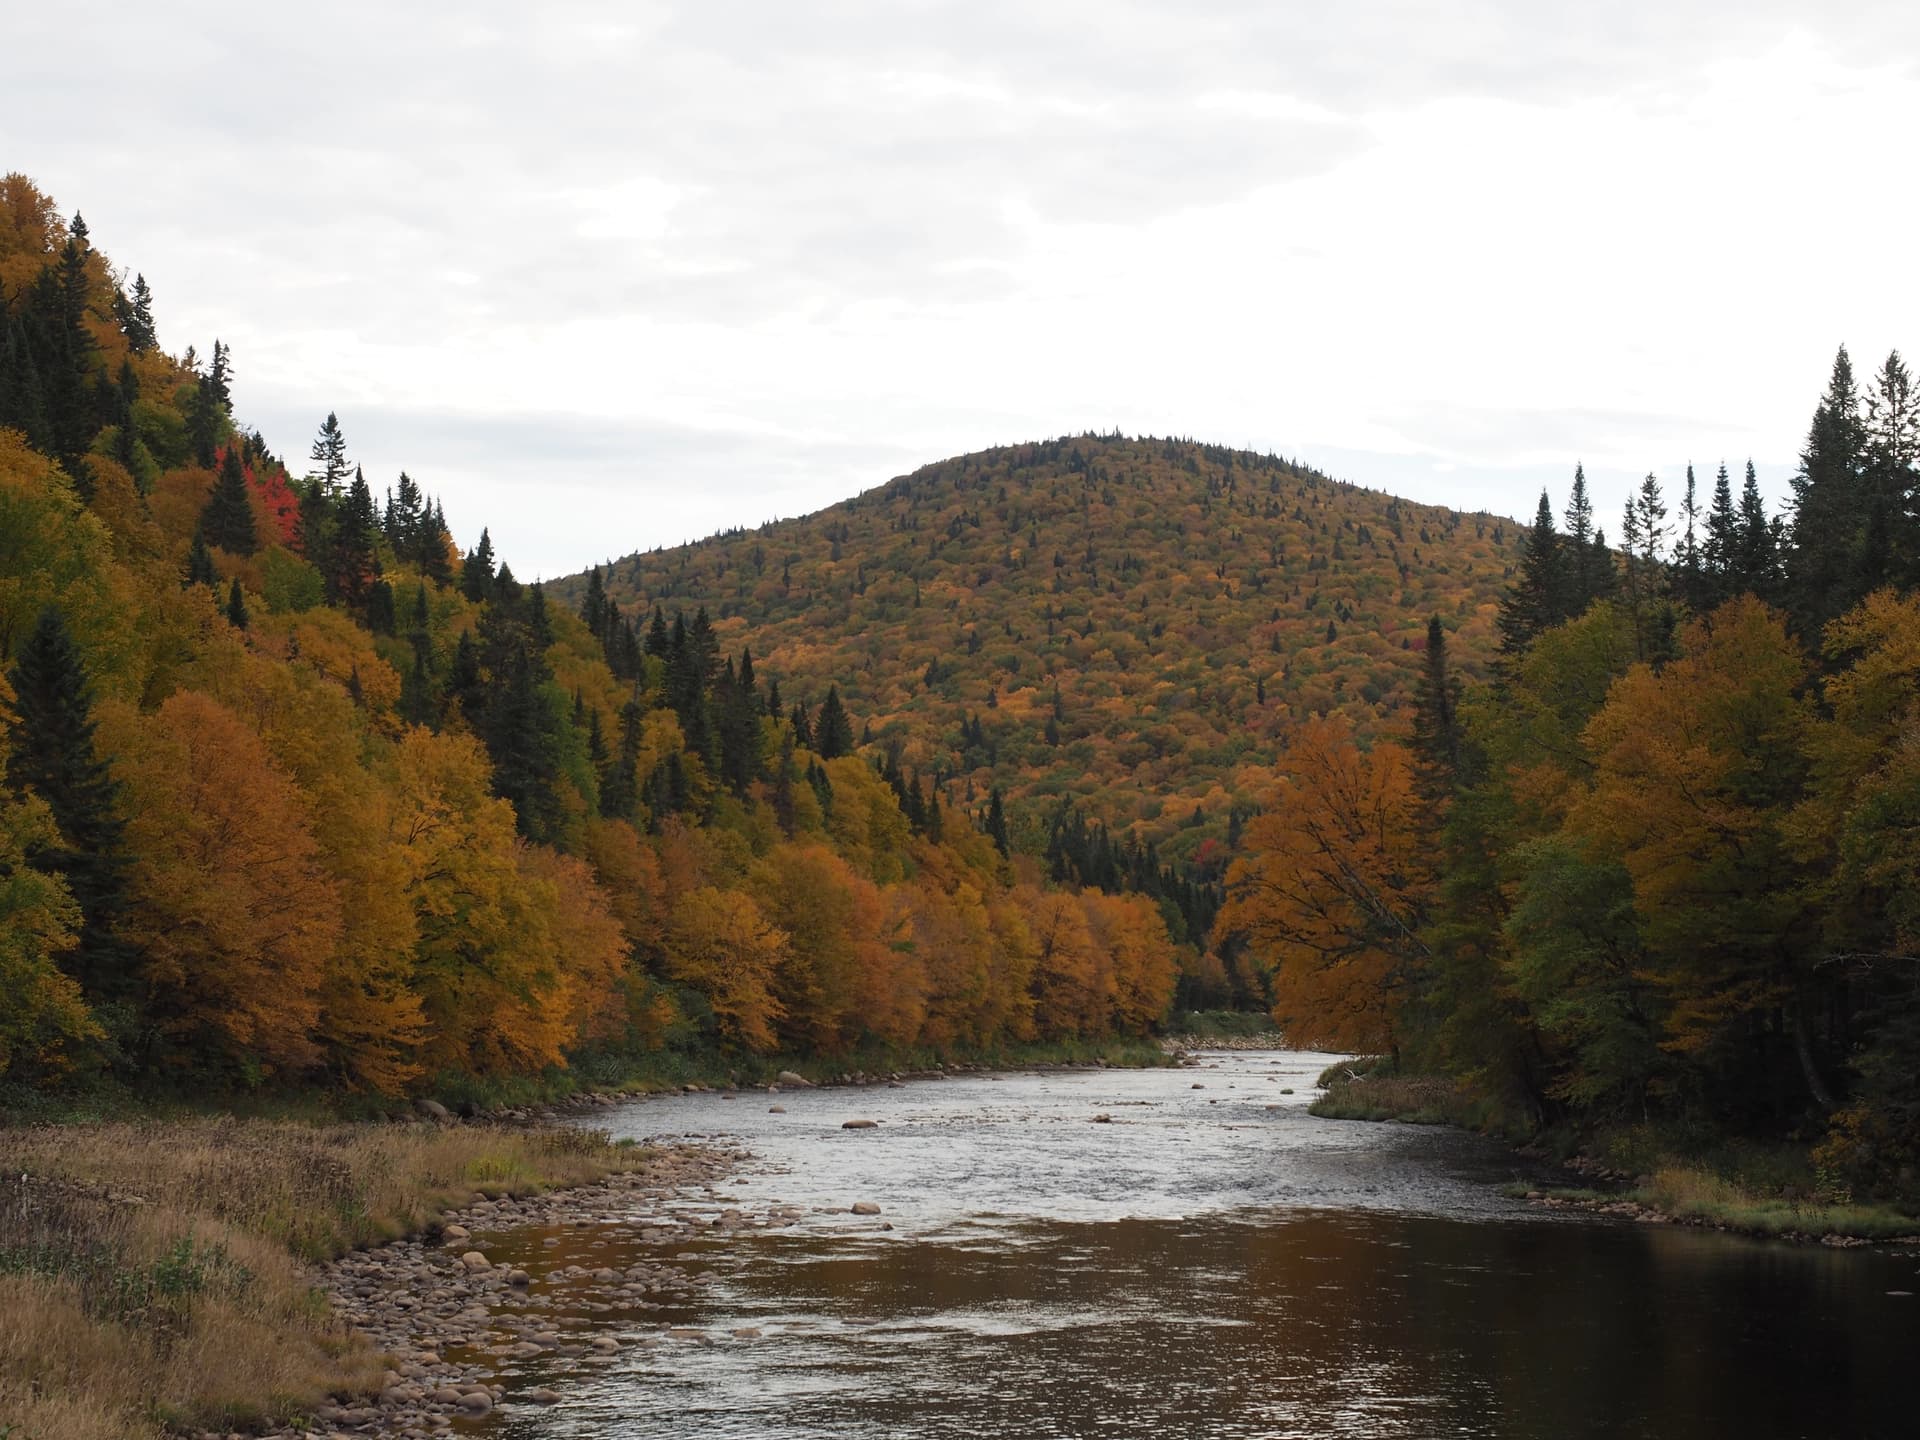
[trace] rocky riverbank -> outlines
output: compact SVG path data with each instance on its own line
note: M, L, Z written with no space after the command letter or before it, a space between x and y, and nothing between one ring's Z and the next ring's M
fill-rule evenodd
M630 1347L657 1344L671 1329L650 1319L683 1306L696 1295L704 1277L664 1254L616 1269L579 1263L613 1235L663 1249L698 1232L782 1223L784 1216L749 1217L723 1209L717 1185L742 1158L735 1150L685 1147L658 1151L644 1167L594 1184L522 1198L481 1199L437 1221L428 1233L346 1255L320 1268L315 1282L341 1319L390 1361L378 1393L316 1407L310 1425L273 1430L267 1440L337 1440L341 1437L393 1436L416 1440L448 1432L456 1419L482 1417L498 1407L540 1406L560 1399L538 1368L546 1360L568 1367L606 1362ZM529 1247L536 1253L521 1263L497 1263L489 1256ZM201 1432L195 1440L221 1440L216 1432Z

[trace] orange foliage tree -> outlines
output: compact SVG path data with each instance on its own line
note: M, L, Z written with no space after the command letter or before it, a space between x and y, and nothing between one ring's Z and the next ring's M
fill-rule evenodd
M1317 719L1302 725L1280 759L1287 783L1246 830L1246 856L1231 865L1222 926L1243 933L1256 952L1274 966L1275 1019L1295 1043L1356 1050L1397 1050L1396 1018L1426 950L1417 932L1432 880L1418 845L1418 809L1411 758L1400 745L1384 742L1362 751L1342 720Z
M169 698L152 717L139 717L122 704L103 707L101 730L129 799L132 904L124 930L141 953L149 1016L184 1059L191 1047L212 1046L244 1065L283 1070L310 1066L319 1056L313 1039L321 984L342 925L338 890L322 864L303 795L241 719L209 696L187 691Z

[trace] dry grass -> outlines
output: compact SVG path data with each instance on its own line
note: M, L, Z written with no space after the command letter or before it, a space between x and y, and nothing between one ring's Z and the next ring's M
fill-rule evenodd
M1885 1239L1916 1233L1916 1218L1882 1206L1823 1203L1816 1198L1762 1193L1709 1170L1692 1166L1666 1164L1651 1174L1650 1182L1634 1192L1633 1199L1677 1218L1759 1235L1838 1235L1870 1239Z
M1322 1075L1328 1092L1314 1101L1309 1113L1322 1118L1376 1121L1395 1120L1420 1124L1464 1124L1467 1120L1462 1096L1453 1081L1442 1077L1387 1075L1329 1079Z
M415 1230L480 1193L499 1195L589 1182L638 1163L643 1153L579 1130L513 1131L489 1127L359 1126L204 1120L0 1131L0 1435L17 1440L149 1440L172 1426L220 1427L300 1416L330 1393L357 1393L378 1382L381 1360L336 1325L301 1263Z

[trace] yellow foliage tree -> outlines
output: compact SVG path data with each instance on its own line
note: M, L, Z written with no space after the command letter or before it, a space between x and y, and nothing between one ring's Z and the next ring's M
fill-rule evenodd
M102 748L117 756L116 773L127 794L131 905L124 931L142 956L149 1014L166 1036L184 1047L210 1043L244 1064L279 1070L304 1069L320 1057L314 1037L326 964L342 931L339 893L320 860L304 796L244 721L211 697L183 691L146 718L117 702L101 707Z
M667 966L670 974L701 993L714 1013L721 1042L763 1052L773 1049L777 1039L775 1025L783 1011L773 991L774 980L788 953L788 935L768 922L749 894L703 886L679 897L671 909L668 931Z

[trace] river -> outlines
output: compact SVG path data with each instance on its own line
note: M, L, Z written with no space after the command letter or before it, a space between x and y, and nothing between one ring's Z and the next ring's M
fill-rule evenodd
M756 1157L722 1195L685 1206L701 1225L727 1207L796 1217L781 1228L693 1231L665 1249L712 1276L697 1295L646 1315L598 1311L576 1321L639 1340L605 1365L540 1370L565 1396L548 1410L508 1404L487 1426L496 1436L788 1440L817 1437L1440 1437L1911 1437L1919 1433L1920 1298L1920 1254L1764 1244L1712 1232L1541 1212L1503 1193L1526 1167L1500 1145L1449 1130L1317 1120L1305 1113L1322 1054L1205 1054L1202 1069L1014 1074L870 1088L660 1098L597 1113L591 1122L632 1138L732 1137ZM585 1235L518 1237L524 1264L551 1267L574 1255L612 1266L663 1247L613 1226ZM654 1341L669 1325L702 1333Z

